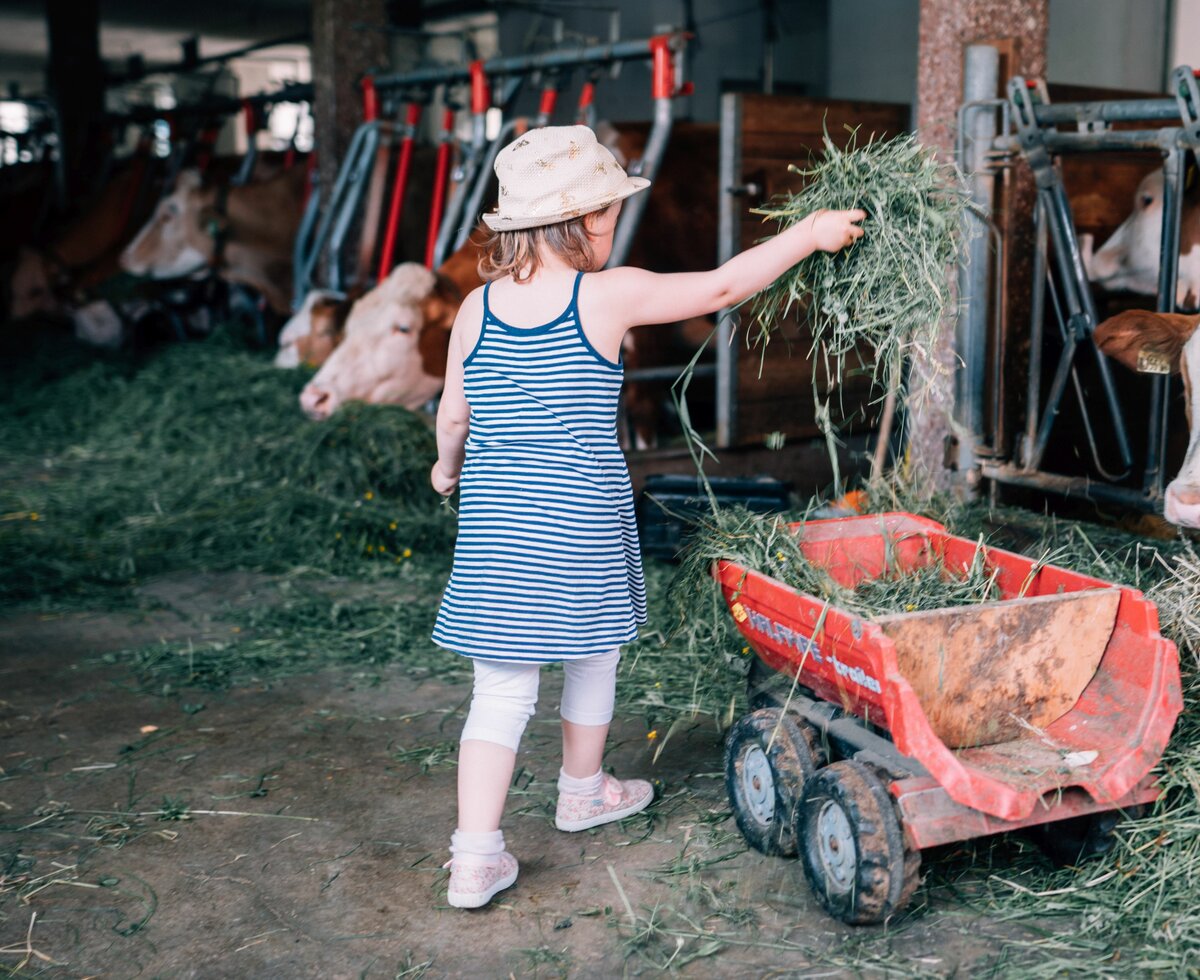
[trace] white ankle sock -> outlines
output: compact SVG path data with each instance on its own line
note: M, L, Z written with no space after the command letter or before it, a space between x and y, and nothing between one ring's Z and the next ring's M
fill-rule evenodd
M568 775L565 771L560 769L557 785L560 793L579 796L595 796L599 794L603 786L603 771L599 769L593 777L578 778Z
M452 836L450 849L454 859L470 863L493 864L497 862L504 849L504 837L501 830L489 832L466 832L456 829Z

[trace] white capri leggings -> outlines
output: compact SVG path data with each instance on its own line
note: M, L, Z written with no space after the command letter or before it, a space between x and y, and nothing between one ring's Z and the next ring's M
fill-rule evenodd
M526 664L475 659L473 697L461 738L491 742L517 750L524 730L536 707L541 664ZM614 710L616 670L620 655L619 648L606 653L564 661L564 682L560 713L564 720L581 725L595 726L610 723Z

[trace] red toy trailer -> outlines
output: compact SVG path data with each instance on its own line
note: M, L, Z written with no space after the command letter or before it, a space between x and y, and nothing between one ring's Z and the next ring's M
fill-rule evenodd
M768 854L801 856L812 889L829 913L847 923L881 922L905 906L917 884L921 849L1021 828L1053 825L1042 835L1065 858L1102 850L1122 812L1155 800L1158 791L1151 771L1160 758L1182 705L1177 649L1158 632L1157 609L1137 591L995 549L984 549L1003 599L998 602L864 619L732 562L718 562L714 570L732 614L756 655L750 678L752 712L733 725L726 745L726 784L739 828L751 845ZM896 569L909 570L940 559L949 571L969 567L979 546L913 514L890 513L793 525L805 557L847 587Z

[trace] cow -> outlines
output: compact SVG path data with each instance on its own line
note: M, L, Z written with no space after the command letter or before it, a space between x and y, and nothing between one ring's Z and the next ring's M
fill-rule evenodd
M300 308L284 325L278 339L278 350L274 360L275 366L280 368L319 367L326 361L343 339L346 321L355 301L361 293L348 295L325 289L316 289L309 292Z
M1182 374L1190 434L1188 448L1180 472L1165 490L1164 515L1171 523L1191 528L1200 528L1200 328L1200 315L1183 315L1130 310L1108 319L1097 327L1094 338L1103 352L1133 370L1149 355L1154 360L1167 363L1171 372Z
M158 195L150 160L137 155L125 161L70 221L44 243L21 246L8 280L8 315L13 321L35 316L74 317L78 326L81 299L102 283L120 274L119 255L150 216ZM211 159L205 174L210 182L228 184L242 164L242 158L229 156ZM277 154L262 154L255 163L254 180L265 179L283 170Z
M440 392L450 331L460 298L482 283L478 271L479 229L465 246L449 258L436 277L402 265L351 310L343 341L300 395L302 408L311 419L326 418L347 400L378 401L380 391L390 391L389 402L420 406ZM680 124L673 134L629 257L629 263L657 271L693 271L711 268L716 250L716 223L711 203L716 194L717 127ZM628 371L678 360L678 346L694 346L711 332L711 322L700 317L674 332L664 327L638 328L626 335L622 356ZM626 389L626 407L635 431L635 445L642 449L654 443L659 405L669 381L631 382ZM646 135L645 126L610 131L618 159L639 157ZM427 302L412 291L423 283L430 291ZM396 380L386 386L380 379L388 374ZM401 322L406 340L395 336Z
M288 315L292 288L292 248L299 226L307 181L305 167L291 167L270 178L228 188L205 182L197 169L182 170L172 193L161 199L152 217L120 255L121 267L131 274L156 279L188 278L210 270L226 281L249 286L261 294L274 313Z
M1089 280L1109 291L1125 290L1154 296L1158 291L1163 211L1163 178L1161 170L1155 170L1143 178L1135 192L1132 212L1098 251L1091 252L1091 236L1081 236L1080 240L1084 263ZM1183 308L1200 307L1200 195L1192 191L1185 198L1181 215L1179 268L1176 292L1176 306Z

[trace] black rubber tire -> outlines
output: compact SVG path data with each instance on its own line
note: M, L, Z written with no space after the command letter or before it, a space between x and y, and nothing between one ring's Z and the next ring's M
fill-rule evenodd
M906 846L903 828L887 787L869 767L855 760L841 760L819 771L806 784L796 832L806 876L815 896L830 915L848 924L883 923L905 907L919 883L920 853ZM822 842L822 819L837 821L839 811L848 832L846 840L833 837ZM844 854L848 842L854 851L848 863L836 860Z
M1035 826L1029 829L1028 835L1045 854L1058 865L1069 866L1110 853L1116 844L1115 829L1127 819L1136 819L1144 814L1146 809L1143 805L1124 810L1109 810Z
M813 692L808 688L798 684L793 688L793 683L790 677L771 668L756 655L752 655L747 675L747 694L748 702L752 710L767 708L784 708L791 693L814 698Z
M764 708L743 716L731 728L726 739L725 756L726 789L737 826L749 845L762 853L773 856L795 856L797 852L796 821L806 782L823 761L815 740L815 730L787 716L779 708ZM761 769L764 758L769 787L746 771L747 762L756 756ZM752 796L759 801L755 806Z

